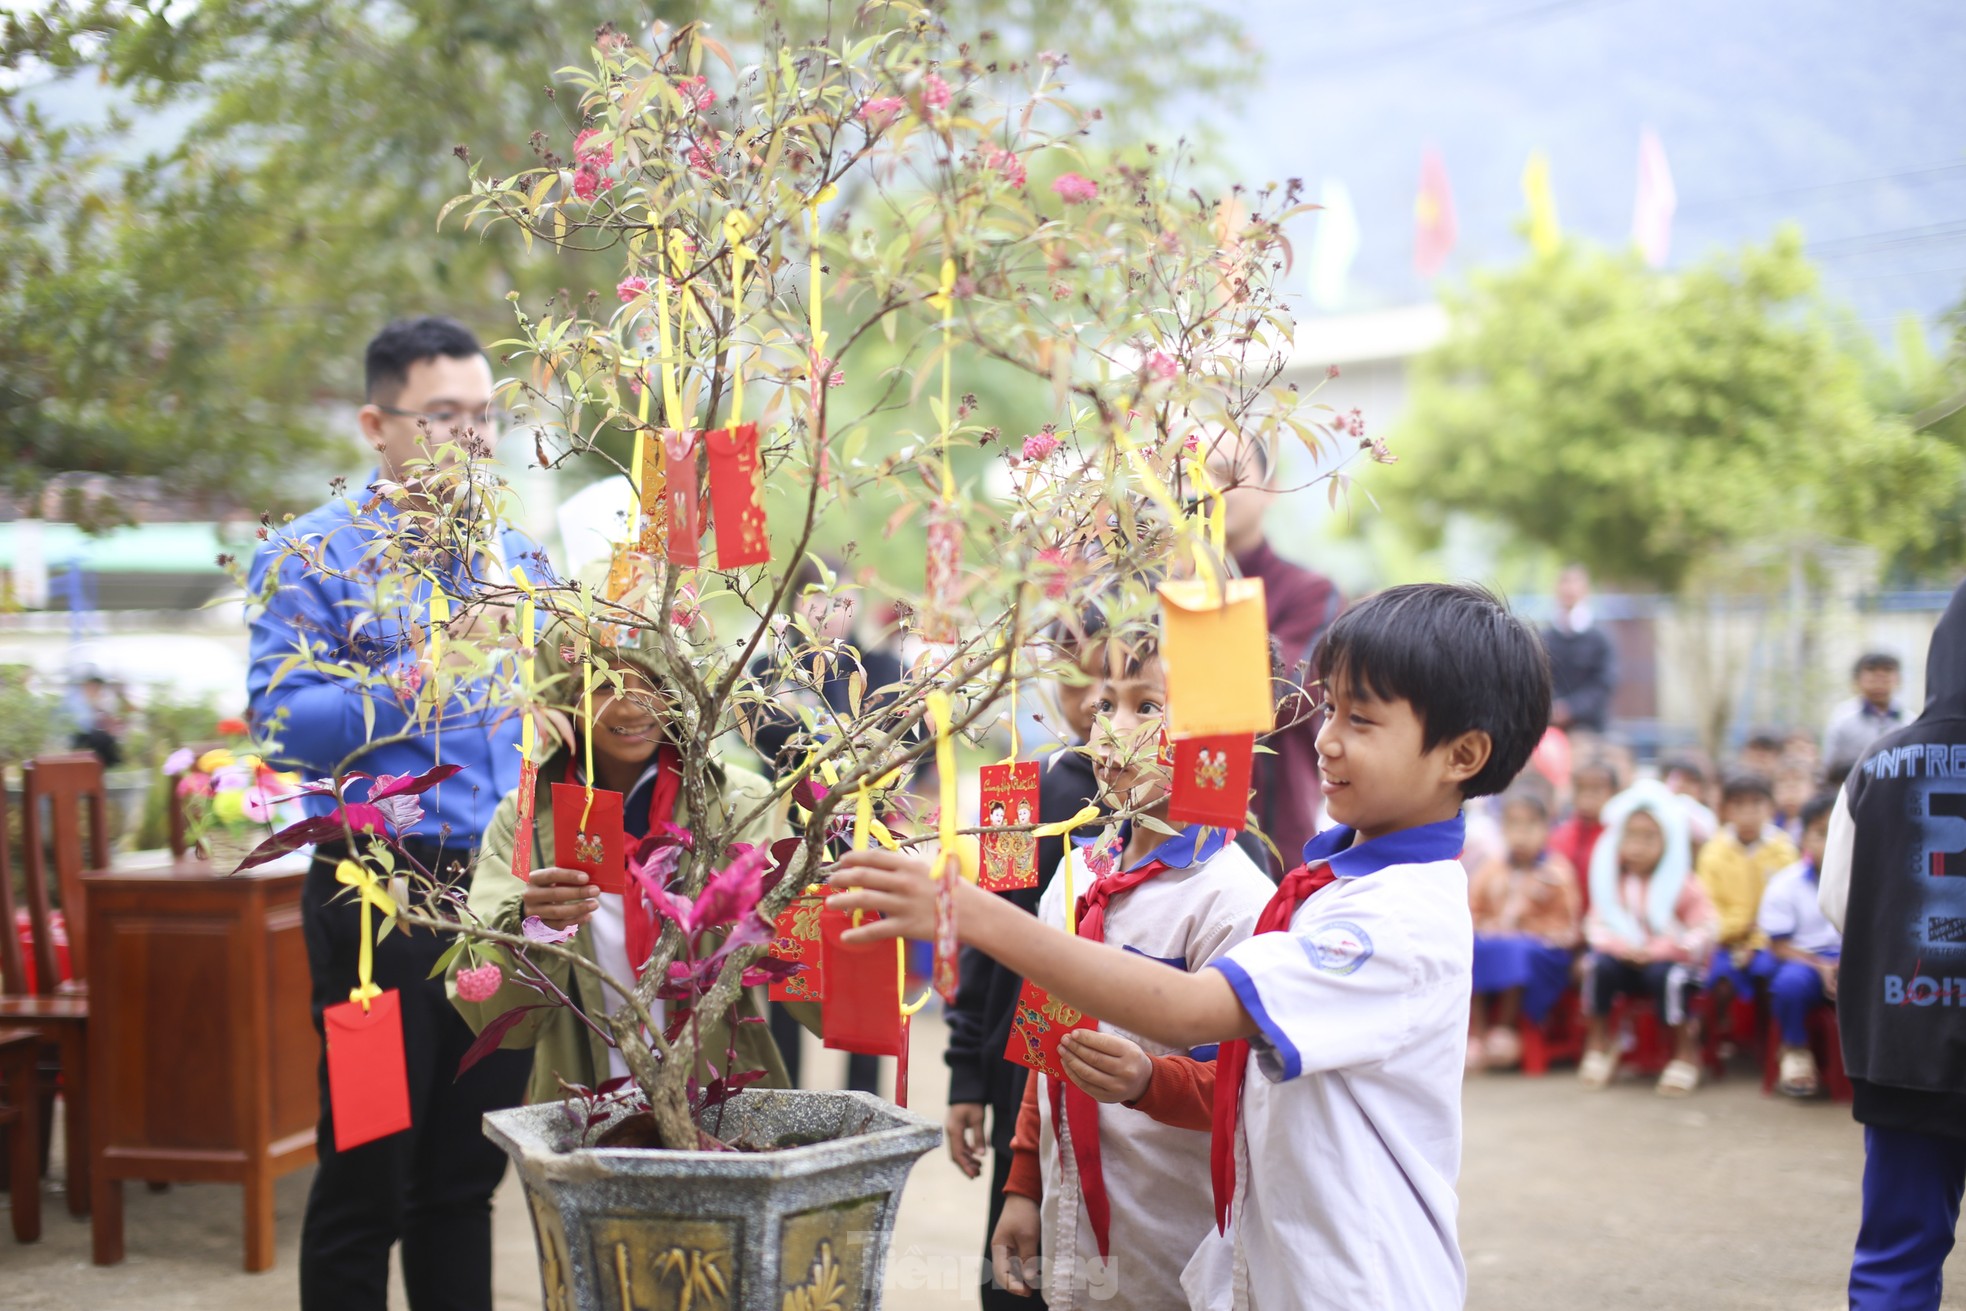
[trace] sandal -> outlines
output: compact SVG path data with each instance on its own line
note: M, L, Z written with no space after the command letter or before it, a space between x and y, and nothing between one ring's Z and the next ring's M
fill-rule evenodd
M1781 1055L1777 1088L1783 1095L1795 1098L1808 1098L1816 1096L1820 1087L1817 1068L1812 1054L1806 1049L1784 1051Z
M1659 1077L1656 1090L1661 1096L1680 1097L1688 1095L1698 1086L1700 1076L1698 1067L1690 1061L1675 1059L1669 1063Z
M1578 1071L1579 1083L1587 1090L1597 1091L1608 1087L1616 1072L1619 1060L1618 1054L1613 1050L1586 1051L1580 1062Z
M1501 1070L1513 1069L1520 1064L1522 1045L1517 1031L1513 1028L1497 1027L1489 1031L1485 1042L1486 1068Z

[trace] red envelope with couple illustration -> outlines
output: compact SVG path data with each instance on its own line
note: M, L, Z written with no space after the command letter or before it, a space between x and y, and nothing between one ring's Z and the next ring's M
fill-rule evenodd
M1172 743L1171 782L1167 818L1174 823L1203 825L1239 831L1245 825L1253 766L1254 740L1253 734L1229 734L1174 739Z
M1055 1078L1063 1078L1065 1073L1057 1050L1065 1035L1076 1030L1098 1028L1097 1020L1055 998L1044 989L1027 980L1023 985L1016 1004L1012 1026L1004 1055L1008 1059Z
M1037 887L1039 880L1036 837L1029 827L1039 820L1039 764L1033 761L984 765L980 771L981 804L980 885L986 891L1002 891ZM988 830L1003 827L1023 827L1021 832L993 833Z
M554 862L558 867L583 871L600 892L623 895L626 889L624 816L622 794L604 789L589 790L580 784L555 783L552 787L552 811L554 823Z

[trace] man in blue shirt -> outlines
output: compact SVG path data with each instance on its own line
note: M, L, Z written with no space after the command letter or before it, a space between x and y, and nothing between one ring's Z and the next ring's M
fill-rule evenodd
M252 563L250 594L264 603L251 620L250 711L256 734L276 744L275 759L309 776L418 774L442 762L464 770L422 796L423 817L403 830L403 845L425 868L450 881L463 879L494 806L518 783L520 726L487 680L461 677L455 693L420 722L405 691L425 676L431 588L440 583L455 605L448 640L490 636L509 619L509 608L471 600L487 586L503 586L516 565L537 581L547 573L539 548L516 531L496 532L466 561L439 549L412 566L385 550L401 511L367 491L340 496L273 532ZM400 1239L404 1281L413 1311L489 1311L491 1199L506 1158L480 1132L482 1112L519 1103L530 1071L530 1052L495 1052L459 1079L455 1072L474 1035L446 998L443 979L426 977L449 941L436 933L395 931L374 946L373 982L400 991L412 1128L338 1153L323 1057L317 1170L302 1229L300 1271L303 1311L385 1311L389 1250ZM492 440L492 368L471 332L451 320L428 317L389 324L368 346L361 430L379 458L374 482L399 484L416 504L431 461ZM301 902L317 1032L324 1008L345 1000L357 982L360 912L333 875L347 848L332 842L318 847ZM330 813L334 799L314 796L309 813ZM349 801L367 794L359 780L348 788Z

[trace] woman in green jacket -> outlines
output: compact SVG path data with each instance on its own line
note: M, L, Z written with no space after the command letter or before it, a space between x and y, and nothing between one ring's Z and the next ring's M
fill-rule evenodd
M630 976L621 896L600 894L580 871L553 867L554 827L550 797L553 782L581 783L585 745L576 717L572 737L541 764L537 782L531 877L523 882L511 874L517 819L517 792L503 798L489 823L471 875L469 910L488 928L519 935L524 919L535 914L552 928L581 930L564 944L625 982ZM674 759L665 739L661 673L656 652L625 644L604 653L623 678L623 696L597 679L592 744L594 786L622 793L629 846L648 829L652 801ZM558 1099L562 1083L593 1088L628 1071L618 1055L592 1028L562 1006L533 1011L502 1038L502 1048L533 1048L535 1055L527 1102ZM763 777L734 765L713 768L722 792L715 802L728 820L760 812L734 840L766 845L784 834L784 806L767 807L773 789ZM476 1032L510 1009L542 1002L541 994L505 975L495 993L480 1002L458 997L457 973L473 963L461 952L449 967L449 991L453 1003ZM531 959L587 1013L597 1019L621 1004L614 992L564 961L539 953ZM736 1070L764 1070L763 1087L787 1087L784 1061L763 1022L736 1025ZM560 657L560 633L547 633L536 645L537 671L542 688L580 687L580 672ZM721 1069L733 1042L729 1024L706 1025L700 1039L698 1078L710 1079L706 1060ZM745 990L736 1014L760 1019L763 1010L754 990ZM696 826L679 796L670 822L688 829Z

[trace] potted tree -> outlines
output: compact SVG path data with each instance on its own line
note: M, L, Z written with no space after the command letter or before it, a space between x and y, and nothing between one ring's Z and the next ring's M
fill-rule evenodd
M485 441L468 434L431 468L421 495L371 488L362 509L386 526L382 573L406 589L438 557L470 570L475 586L450 606L516 605L519 621L498 636L452 639L442 618L407 637L424 658L357 673L422 716L460 694L461 675L533 665L546 629L582 700L620 676L605 650L632 641L659 658L689 830L655 834L627 859L659 934L638 978L614 978L543 925L497 926L474 918L457 895L416 910L386 885L425 880L388 836L429 778L363 780L348 771L315 786L354 800L269 842L252 860L331 833L371 844L365 893L399 929L453 933L459 995L522 982L533 997L483 1025L486 1050L533 1007L570 1004L561 977L626 998L591 1027L626 1063L629 1079L487 1118L487 1130L514 1158L533 1204L549 1306L649 1305L668 1288L687 1306L875 1306L888 1233L907 1167L938 1138L935 1127L865 1095L741 1090L738 1078L702 1078L704 1023L725 1019L747 987L797 968L769 956L773 927L879 806L901 842L939 845L941 877L975 876L955 813L955 746L990 729L1021 680L1080 675L1045 643L1096 590L1108 620L1123 625L1155 604L1150 579L1173 569L1226 575L1218 496L1204 469L1209 437L1232 430L1332 454L1344 427L1278 381L1291 341L1276 285L1289 260L1283 225L1300 211L1297 183L1209 198L1181 183L1179 151L1091 161L1080 143L1096 117L1061 97L1058 57L998 68L983 45L954 42L926 6L868 6L855 26L811 43L773 34L734 53L699 26L597 34L566 141L534 136L535 166L513 174L471 163L469 191L445 208L473 229L622 259L613 294L517 311L502 392L542 466L590 460L626 476L639 498L604 577L567 582L526 561L491 566L485 545L514 506ZM864 589L895 606L910 659L890 686L854 685L845 711L790 697L847 652L796 607L801 566L842 518L876 543L846 551L856 577L819 569L811 597ZM716 780L718 746L774 714L798 719L771 790L747 808L725 805ZM927 753L938 756L941 803L917 825L895 780ZM990 389L1050 418L1015 440L991 424ZM529 713L549 692L532 676L489 683L510 713ZM766 813L793 808L795 835L769 846L739 841Z

